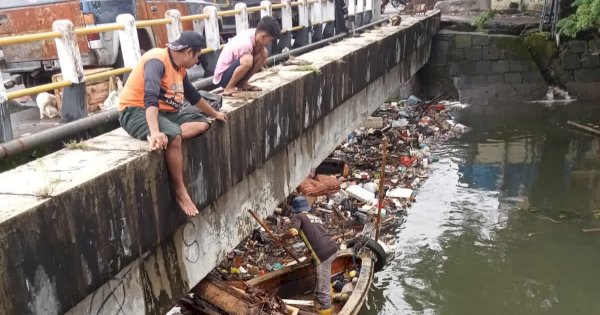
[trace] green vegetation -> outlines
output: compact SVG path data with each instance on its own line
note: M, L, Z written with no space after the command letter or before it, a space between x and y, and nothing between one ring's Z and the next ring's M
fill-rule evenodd
M50 198L54 192L59 183L63 182L62 181L59 176L58 178L52 174L48 167L42 159L38 159L36 165L37 163L37 169L43 174L43 178L47 183L38 190L39 191L33 192L35 196L40 199Z
M50 179L49 182L38 191L35 194L36 197L41 199L50 198L54 192L56 188L61 181L60 179Z
M79 141L73 139L63 144L66 149L76 150L75 149L83 150L87 150L91 148L90 147L85 141L86 140L80 139Z
M306 65L304 66L300 66L296 68L290 69L292 71L307 71L312 72L316 74L320 74L320 69L317 67L313 65Z
M600 28L600 0L575 0L572 5L572 6L577 8L575 12L559 21L558 26L560 29L561 33L570 37L575 37L580 32L594 28Z
M495 17L496 11L494 10L487 10L481 14L472 22L472 26L476 27L478 29L476 30L481 30L485 28L486 23L493 19Z

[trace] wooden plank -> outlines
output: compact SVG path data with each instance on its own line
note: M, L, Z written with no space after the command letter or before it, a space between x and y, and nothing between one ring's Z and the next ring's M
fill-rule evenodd
M217 307L226 311L230 314L241 315L251 314L253 312L252 303L252 297L244 293L239 292L221 281L209 276L200 282L200 284L196 287L195 291L201 298Z
M590 232L600 232L600 228L589 228L587 229L582 229L582 231L587 233Z
M299 308L294 307L289 305L286 305L288 311L290 312L289 315L297 315L299 312Z
M361 233L363 236L373 239L375 238L376 231L376 227L374 223L370 222L368 222L368 223L364 225L363 230Z
M568 122L567 120L567 124L571 126L586 132L589 133L599 136L600 136L600 130L595 129L575 122L569 120Z
M314 306L314 301L310 300L303 300L287 299L283 299L283 300L286 304L293 305L310 306Z

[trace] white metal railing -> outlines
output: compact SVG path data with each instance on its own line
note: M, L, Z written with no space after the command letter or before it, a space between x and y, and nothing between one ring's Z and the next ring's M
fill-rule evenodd
M192 22L195 31L203 33L208 47L202 50L202 54L217 53L221 49L218 22L218 17L235 16L236 33L249 28L249 14L260 12L261 17L271 16L274 10L281 10L281 20L282 34L289 36L289 33L333 22L335 18L335 0L282 0L280 4L273 4L269 1L261 1L260 6L248 8L245 3L237 3L233 10L220 11L214 6L206 6L201 14L184 16L177 10L168 10L163 19L137 21L131 14L123 14L118 16L115 23L93 27L75 28L72 22L68 20L55 21L51 32L4 37L0 38L0 46L54 39L63 80L57 82L11 92L7 92L4 86L0 83L0 143L12 140L12 129L8 107L8 101L19 97L73 86L85 89L85 81L95 81L130 72L140 60L141 53L137 29L151 26L166 25L168 41L173 41L182 33L182 22ZM82 60L77 41L77 37L91 34L117 31L125 67L87 76L84 72ZM379 0L350 0L348 4L349 16L355 16L379 5ZM79 110L68 114L75 120L87 115L87 104L77 104ZM298 9L298 25L293 26L293 7ZM68 107L64 105L60 111L69 111Z

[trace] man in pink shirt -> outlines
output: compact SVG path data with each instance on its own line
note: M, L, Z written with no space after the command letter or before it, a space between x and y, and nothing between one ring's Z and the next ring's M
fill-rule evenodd
M223 95L229 96L238 91L260 91L260 88L250 85L248 82L251 76L260 70L264 65L268 56L267 46L276 38L280 35L281 29L277 22L273 17L265 16L259 22L256 29L249 29L241 32L234 37L230 39L221 52L214 72L213 83L224 88Z

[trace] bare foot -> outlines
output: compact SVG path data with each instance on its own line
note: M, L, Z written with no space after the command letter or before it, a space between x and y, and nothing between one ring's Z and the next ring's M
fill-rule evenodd
M230 88L232 89L225 88L227 89L224 89L222 93L224 97L225 96L231 96L235 93L239 91L235 88Z
M176 193L176 200L178 204L183 211L185 213L189 216L194 216L198 214L199 212L190 197L186 190L180 193Z
M259 87L249 84L245 84L239 88L243 91L261 91L263 90Z

